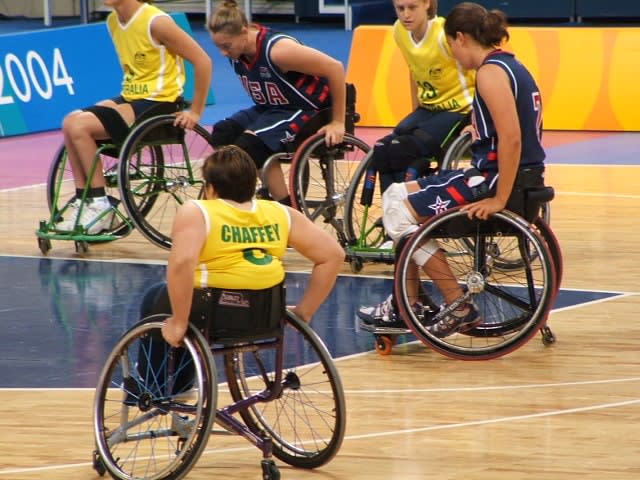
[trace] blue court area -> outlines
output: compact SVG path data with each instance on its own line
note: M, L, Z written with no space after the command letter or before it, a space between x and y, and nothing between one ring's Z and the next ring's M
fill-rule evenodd
M155 283L164 279L165 268L164 264L135 263L0 256L0 269L3 273L0 279L0 323L2 330L0 337L0 388L93 388L107 356L122 333L137 320L139 303L146 290ZM341 276L329 299L315 316L312 324L335 358L373 350L372 335L358 329L354 313L359 306L383 299L391 290L391 279L358 276ZM619 296L617 292L562 290L558 296L555 308L562 308ZM288 303L293 305L301 295L308 277L307 273L288 273L286 282Z

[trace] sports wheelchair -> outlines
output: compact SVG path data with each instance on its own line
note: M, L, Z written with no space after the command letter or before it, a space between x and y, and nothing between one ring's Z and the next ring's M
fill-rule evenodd
M101 476L108 471L113 478L151 480L178 480L189 472L205 449L210 436L218 434L236 434L245 438L262 452L262 479L278 480L281 475L271 455L295 467L311 469L324 465L336 455L344 439L346 416L345 397L338 372L329 353L321 340L308 324L284 309L284 290L278 286L264 291L204 289L194 291L194 305L199 294L203 307L194 309L188 331L180 348L172 348L162 338L160 330L167 315L154 313L126 330L108 357L99 379L93 407L93 422L96 446L93 456L93 467ZM224 406L218 406L220 385L226 384L230 401Z
M380 190L377 186L379 179L379 175L373 164L372 149L354 171L352 178L346 193L344 212L344 228L345 248L352 272L357 273L361 271L365 262L377 262L390 264L394 263L394 248L387 248L383 245L388 240L386 236L382 222L382 200ZM469 122L469 116L465 118L456 124L435 151L433 156L424 159L423 168L419 175L427 175L432 174L444 168L445 158L451 159L450 151L461 131Z
M410 331L423 343L446 356L468 360L492 359L507 354L528 342L536 332L541 331L543 343L548 346L556 340L546 322L562 280L562 255L557 239L541 215L542 206L553 199L553 187L544 186L540 179L530 183L529 178L542 179L539 171L522 170L517 176L513 192L506 209L493 215L487 220L471 219L458 207L432 217L399 244L394 276L394 296L400 314ZM438 308L444 304L443 293L432 279L422 278L411 258L429 240L435 240L442 251L451 271L464 291L464 300L473 302L483 319L483 323L468 331L441 338L432 334L429 328L452 308ZM376 336L376 349L381 353L389 353L393 343L393 336ZM417 315L411 307L419 297L426 308L422 315Z
M155 244L163 248L170 248L172 224L176 209L189 199L199 198L203 190L200 168L202 162L212 151L209 133L198 124L192 131L173 126L174 112L186 107L187 103L171 104L160 103L146 111L129 129L121 119L114 119L112 113L103 114L105 107L98 107L96 114L108 127L112 139L99 142L91 170L87 178L91 178L96 169L101 169L106 181L106 191L111 203L112 211L105 213L114 216L109 229L92 235L77 221L72 231L58 231L56 225L67 213L70 202L76 194L72 171L64 144L58 150L50 167L47 180L47 198L50 214L48 220L41 220L36 234L40 250L44 255L52 248L51 240L74 240L76 253L87 254L89 244L113 241L130 234L136 226L141 234ZM81 209L85 205L89 184L88 182L81 199Z
M296 139L285 152L273 154L265 163L262 176L263 182L269 169L286 167L284 174L288 181L288 188L292 205L312 220L335 230L340 244L346 245L343 219L345 214L345 195L352 178L358 167L371 148L365 142L354 136L355 125L359 120L359 115L356 111L356 90L354 85L347 83L345 135L342 143L330 147L326 145L324 135L316 132L323 126L330 122L331 116L330 108L323 110L315 117L297 134Z

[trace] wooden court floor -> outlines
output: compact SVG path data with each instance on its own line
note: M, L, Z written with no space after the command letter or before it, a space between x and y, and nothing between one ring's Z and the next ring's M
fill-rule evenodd
M559 480L570 479L610 480L640 478L640 255L638 165L584 165L549 164L546 183L555 186L556 196L551 208L551 224L563 248L565 265L562 289L622 292L614 298L553 311L549 321L558 341L546 348L538 336L518 351L497 360L470 362L448 359L417 344L402 345L385 358L372 351L336 360L346 392L348 412L346 438L336 459L316 471L297 470L278 462L283 479L345 480L378 478L405 479ZM90 464L93 445L91 419L92 390L0 389L0 480L62 479L98 479ZM40 256L34 232L38 219L46 217L44 186L39 185L0 192L1 255ZM187 478L194 480L260 478L260 452L240 438L211 437L207 450ZM135 233L119 242L92 247L91 259L166 260L167 253L154 247ZM56 242L49 257L74 257L73 245ZM368 264L360 275L389 276L391 267ZM307 269L308 265L294 254L287 257L288 269ZM346 263L343 274L351 274Z

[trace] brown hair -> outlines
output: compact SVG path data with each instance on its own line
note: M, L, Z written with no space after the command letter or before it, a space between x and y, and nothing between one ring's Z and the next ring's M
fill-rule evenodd
M427 10L427 15L429 19L431 19L435 18L437 14L438 4L438 0L431 0L429 8Z
M219 148L207 157L202 167L202 174L205 184L213 187L220 198L232 200L238 202L247 202L254 196L257 182L257 170L255 164L249 155L242 149L234 145L227 145Z
M212 14L207 26L209 31L212 33L218 33L220 32L234 36L240 34L243 27L248 27L248 21L246 15L240 8L235 0L223 0L218 6Z
M488 10L484 7L478 4L470 2L464 2L455 6L449 13L446 18L444 26L445 34L449 37L455 37L457 31L469 35L480 44L485 47L495 47L500 45L505 40L509 39L507 20L506 16L501 10Z

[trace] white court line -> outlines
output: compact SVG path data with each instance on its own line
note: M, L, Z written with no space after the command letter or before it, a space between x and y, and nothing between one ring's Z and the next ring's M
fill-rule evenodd
M623 407L636 404L640 404L640 399L633 400L594 405L583 407L549 411L540 413L503 417L490 419L421 427L357 435L349 435L344 438L345 441L366 439L418 433L432 431L453 429L520 421L532 419L563 415L567 415L605 409ZM0 470L0 475L37 472L57 470L63 469L92 467L92 462L83 462L85 463L54 465L39 467L33 467L17 468ZM206 450L203 455L228 453L231 452L246 451L256 448L252 446L242 448L235 448L216 450Z

